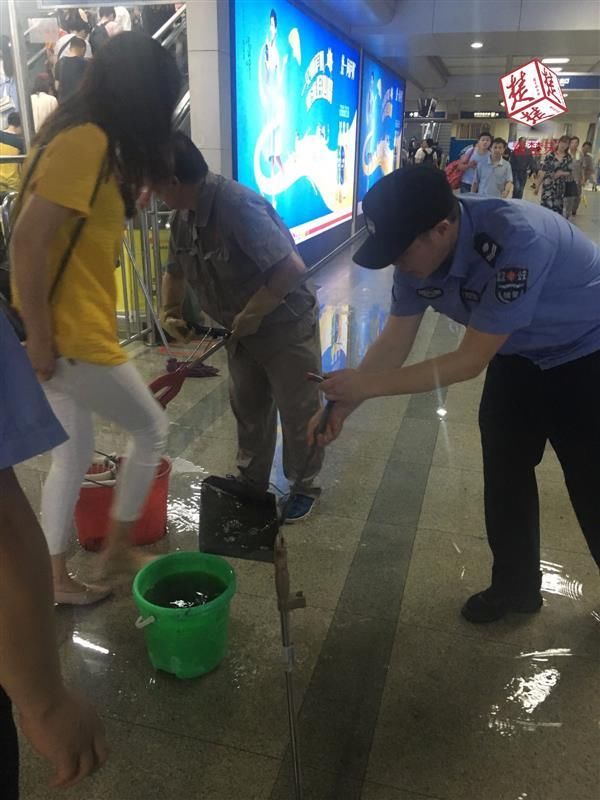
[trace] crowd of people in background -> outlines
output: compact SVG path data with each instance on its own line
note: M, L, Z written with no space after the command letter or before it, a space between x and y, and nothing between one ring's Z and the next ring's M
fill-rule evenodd
M528 179L532 179L531 187L535 196L541 195L541 205L551 209L569 219L576 215L581 201L584 187L591 183L592 191L597 191L597 184L600 177L600 160L596 166L592 153L592 143L586 140L580 148L580 139L576 136L562 135L544 156L539 142L529 146L525 137L521 136L512 148L500 137L493 138L489 131L483 131L476 142L463 149L458 160L449 166L450 171L457 164L460 172L460 193L476 193L481 196L522 199ZM431 139L426 139L414 157L414 163L430 163L437 166Z
M118 33L130 31L144 32L152 36L173 16L182 3L168 3L157 5L100 5L94 8L74 8L58 9L56 17L59 29L58 38L46 45L39 73L30 75L35 132L59 103L63 102L80 84L86 68L102 46ZM21 111L16 87L11 39L3 33L0 37L0 112L5 126L7 113ZM185 73L185 66L177 60L180 71Z

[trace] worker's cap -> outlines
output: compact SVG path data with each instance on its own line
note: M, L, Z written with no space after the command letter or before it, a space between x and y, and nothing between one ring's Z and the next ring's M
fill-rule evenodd
M438 223L450 215L456 201L451 187L443 171L428 165L420 165L399 169L380 179L365 195L362 206L368 238L353 256L353 260L359 265L372 269L384 268L394 262L414 241L417 237L431 229Z

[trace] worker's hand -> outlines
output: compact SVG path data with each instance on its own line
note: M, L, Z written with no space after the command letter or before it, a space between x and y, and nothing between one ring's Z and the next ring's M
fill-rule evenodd
M329 445L339 436L342 431L344 423L347 417L355 410L356 406L347 406L337 403L330 409L328 422L322 434L315 435L316 430L321 420L324 409L320 409L311 419L308 426L307 439L309 447L316 443L319 447L323 448Z
M38 341L34 338L28 337L26 345L28 355L34 370L38 378L42 382L49 381L53 376L56 370L57 356L53 342L48 340Z
M184 320L161 314L160 321L161 326L168 335L178 343L187 343L193 338L194 332Z
M20 712L21 729L35 750L50 763L54 772L51 782L52 788L66 788L74 785L91 774L104 764L108 756L108 751L103 726L95 711L87 702L65 689L52 705L40 714Z
M344 405L356 407L372 396L372 375L353 369L345 369L327 375L325 380L319 387L327 399Z
M241 311L234 319L232 329L232 337L234 340L238 340L244 337L252 335L258 331L263 320L263 316L256 313Z

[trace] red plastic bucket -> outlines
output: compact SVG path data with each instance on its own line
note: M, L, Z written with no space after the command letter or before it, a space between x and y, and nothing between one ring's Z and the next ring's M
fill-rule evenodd
M109 514L113 499L113 486L85 485L81 489L79 498L75 511L75 518L79 541L82 547L88 550L99 550L105 538L109 521ZM154 543L163 537L166 532L169 481L172 465L169 459L163 458L158 468L155 480L140 517L133 530L132 540L135 545L146 545Z

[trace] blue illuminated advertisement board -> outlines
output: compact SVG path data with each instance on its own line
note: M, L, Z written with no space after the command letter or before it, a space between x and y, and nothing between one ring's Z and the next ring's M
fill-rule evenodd
M236 178L267 198L281 215L297 243L309 239L351 218L353 208L359 73L359 52L323 26L284 0L234 0L234 59L235 93L234 109Z
M405 81L395 74L367 56L363 56L360 138L359 151L358 188L359 214L364 195L379 179L400 166L401 158L401 139L404 115Z

